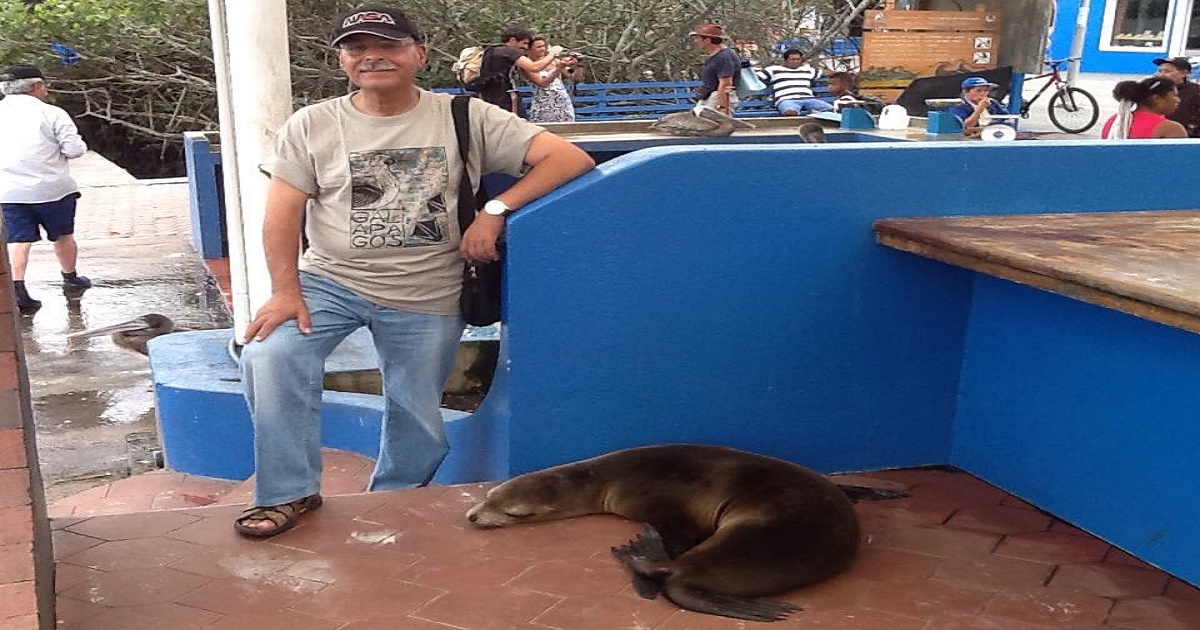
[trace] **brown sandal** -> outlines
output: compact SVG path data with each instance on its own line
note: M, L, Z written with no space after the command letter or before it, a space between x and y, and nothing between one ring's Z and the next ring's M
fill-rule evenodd
M314 494L289 503L271 506L257 506L246 509L234 524L235 530L242 535L254 537L270 537L288 530L296 526L300 515L314 510L320 507L323 502L322 497L318 494ZM250 522L270 521L275 526L268 529L259 529L247 526Z

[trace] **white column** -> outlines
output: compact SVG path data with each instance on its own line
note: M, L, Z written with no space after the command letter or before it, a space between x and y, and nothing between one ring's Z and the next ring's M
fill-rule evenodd
M1068 57L1082 57L1087 31L1090 9L1089 0L1081 0L1076 18L1076 22ZM1081 60L1069 62L1067 77L1067 84L1074 86L1081 66Z
M262 245L262 231L267 178L259 169L272 155L275 133L292 111L286 0L208 0L218 87L222 160L235 330L239 340L253 314L270 296L270 286Z

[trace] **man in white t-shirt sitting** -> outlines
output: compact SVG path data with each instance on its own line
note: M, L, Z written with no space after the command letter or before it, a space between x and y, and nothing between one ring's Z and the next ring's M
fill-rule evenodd
M772 65L760 70L759 74L763 81L772 87L774 103L782 116L796 116L819 111L832 111L834 107L830 103L815 97L812 90L812 84L820 75L820 71L807 63L802 52L796 49L789 49L783 55L783 65Z

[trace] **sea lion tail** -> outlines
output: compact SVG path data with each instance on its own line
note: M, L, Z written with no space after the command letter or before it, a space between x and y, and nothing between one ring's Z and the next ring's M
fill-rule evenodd
M672 584L668 581L664 590L664 595L675 604L684 609L721 616L756 621L768 622L784 620L793 613L803 609L799 606L784 602L763 598L749 598L717 594L686 586Z
M874 488L863 486L838 484L838 488L842 490L844 494L854 501L869 500L882 500L902 498L911 496L908 492L878 488Z
M611 548L613 554L631 573L633 587L639 596L652 600L662 593L665 579L670 573L669 563L670 559L661 536L653 526L646 525L642 534L624 545Z

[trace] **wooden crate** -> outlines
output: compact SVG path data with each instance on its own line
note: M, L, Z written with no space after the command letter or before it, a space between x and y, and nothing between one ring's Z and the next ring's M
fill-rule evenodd
M863 52L859 82L861 88L884 88L901 89L917 77L947 75L997 68L998 36L1001 22L1000 13L985 10L981 4L973 11L917 11L888 9L868 11L864 23Z

